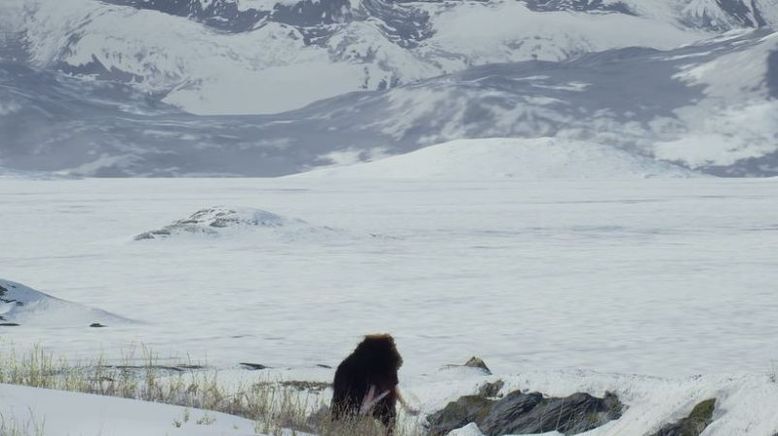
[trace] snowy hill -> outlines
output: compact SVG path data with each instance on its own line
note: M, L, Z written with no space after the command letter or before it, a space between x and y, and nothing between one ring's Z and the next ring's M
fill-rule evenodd
M357 179L441 179L461 180L472 179L482 180L511 178L537 180L553 178L566 179L593 179L667 177L694 177L694 173L686 169L645 157L641 157L612 147L591 143L544 138L526 140L522 139L494 138L490 139L458 140L447 143L426 147L420 150L371 162L321 169L292 177L352 178Z
M97 309L87 307L71 302L59 299L15 282L0 279L0 322L7 324L61 326L72 326L87 327L94 323L109 325L129 322L125 318Z

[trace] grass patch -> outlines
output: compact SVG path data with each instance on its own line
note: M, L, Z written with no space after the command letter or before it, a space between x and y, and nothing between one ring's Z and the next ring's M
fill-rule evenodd
M31 411L27 421L21 421L16 417L7 418L0 412L0 435L5 436L44 436L45 421L36 419Z
M331 393L327 384L312 382L271 380L259 378L255 380L225 383L220 379L218 371L191 364L170 366L159 364L160 359L147 348L134 349L124 356L120 364L112 364L101 358L90 362L69 362L63 358L58 358L38 346L20 355L13 351L0 354L0 383L135 399L225 413L256 421L256 433L280 435L283 430L336 436L377 436L386 434L385 430L372 419L366 418L345 422L331 422L328 405ZM395 436L420 436L424 433L419 421L414 417L403 415L401 410ZM26 424L24 432L18 423L0 421L0 435L43 436L43 428ZM180 425L188 418L188 413L171 423Z

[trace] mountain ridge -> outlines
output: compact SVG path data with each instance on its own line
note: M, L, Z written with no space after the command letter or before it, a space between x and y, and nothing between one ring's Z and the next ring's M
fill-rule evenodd
M426 10L436 30L429 43L404 46L383 37L380 20L336 23L341 32L310 45L295 27L268 21L261 29L235 33L216 31L186 18L145 9L83 0L35 0L38 9L10 1L0 8L19 7L20 17L0 40L0 128L5 140L0 143L0 166L16 170L87 176L280 176L330 164L332 153L351 153L364 161L461 138L507 137L530 138L549 136L603 144L707 173L726 176L773 176L778 174L778 34L769 27L722 32L666 23L677 19L677 0L648 4L632 1L608 2L513 2L461 2L449 7L432 2L376 3L356 2L349 7L414 7ZM778 15L778 0L753 0L751 11L760 10L760 17ZM636 24L655 31L639 37L619 38L640 29ZM609 10L623 3L642 15ZM475 33L455 31L469 22ZM206 107L202 115L192 114L191 108ZM527 25L516 30L517 16Z

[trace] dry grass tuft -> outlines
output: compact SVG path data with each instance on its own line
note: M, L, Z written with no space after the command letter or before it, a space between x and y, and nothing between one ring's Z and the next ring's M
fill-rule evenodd
M221 383L217 370L208 370L199 365L160 366L158 357L147 348L141 347L139 360L134 350L125 356L121 365L109 364L101 358L89 363L71 363L64 359L55 357L40 347L36 347L21 356L12 351L0 354L0 383L128 398L220 412L247 418L256 421L255 432L281 436L285 428L293 434L299 432L335 436L384 436L387 432L374 420L366 418L343 422L331 422L329 413L327 385L319 383L260 380L236 385ZM35 422L21 424L12 422L6 423L0 415L0 435L21 436L43 436L43 426ZM401 414L395 436L420 436L424 433L418 419Z

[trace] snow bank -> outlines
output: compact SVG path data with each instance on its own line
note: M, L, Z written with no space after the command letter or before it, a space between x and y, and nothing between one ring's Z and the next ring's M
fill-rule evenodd
M79 326L86 327L94 323L105 325L114 325L118 323L125 323L129 320L102 310L91 308L75 303L59 299L16 282L0 279L0 320L6 327L16 325Z
M428 147L412 152L371 162L322 169L291 177L355 178L370 179L498 179L598 179L666 177L692 177L697 174L682 168L608 146L592 143L550 138L526 139L493 138L457 140Z
M23 434L39 434L33 430L42 428L42 433L48 436L75 435L132 436L145 435L171 435L202 436L255 435L255 425L253 421L221 413L148 402L117 398L0 384L0 410L2 423L7 428L15 428Z

